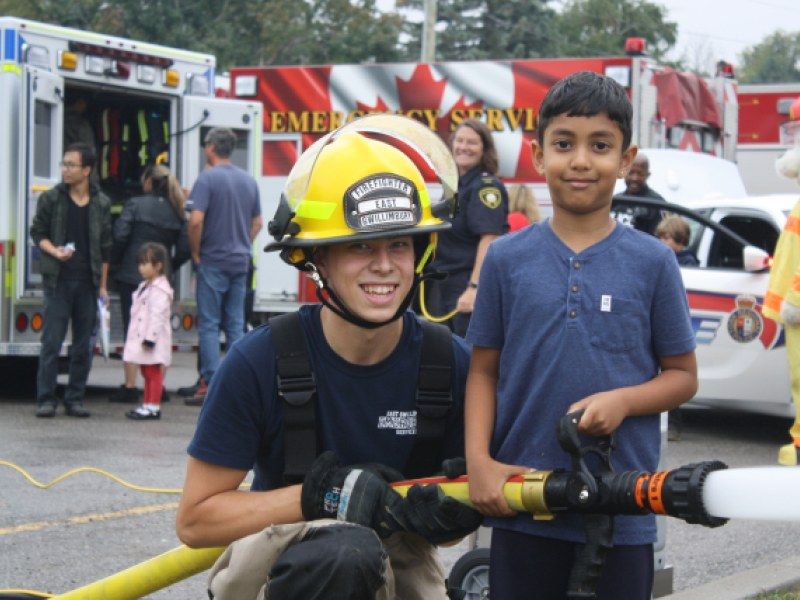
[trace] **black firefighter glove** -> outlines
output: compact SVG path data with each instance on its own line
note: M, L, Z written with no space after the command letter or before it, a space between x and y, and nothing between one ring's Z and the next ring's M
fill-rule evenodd
M407 530L404 525L394 514L403 502L403 498L389 486L388 482L403 478L399 473L385 466L373 464L361 466L342 466L334 453L327 451L320 455L314 462L304 479L301 495L301 506L304 519L309 520L327 518L359 524L373 529L382 539L397 531Z
M404 501L402 513L402 521L408 523L407 530L416 533L432 544L437 545L457 540L476 530L482 523L483 517L480 513L469 507L446 495L439 485L415 485L410 487Z

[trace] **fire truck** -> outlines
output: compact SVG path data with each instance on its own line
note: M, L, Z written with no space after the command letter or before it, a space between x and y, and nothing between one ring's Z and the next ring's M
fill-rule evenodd
M506 184L532 185L539 203L547 213L550 198L543 179L532 168L530 141L534 134L538 107L549 88L559 79L585 69L611 76L627 89L634 108L633 142L644 148L670 148L714 154L732 161L736 149L737 109L734 80L722 77L709 81L662 66L643 54L644 41L635 37L626 43L626 56L571 59L547 59L278 67L240 67L230 70L230 97L260 102L264 108L261 174L261 197L265 216L274 213L286 176L301 152L324 134L364 114L376 112L398 113L417 119L447 139L461 120L479 117L492 130L499 156L501 177ZM305 276L281 263L276 255L256 252L255 313L284 312L304 302L316 301L315 290ZM265 227L256 243L262 248L269 240Z
M261 175L260 143L262 112L261 102L215 98L215 60L214 56L9 17L0 17L0 218L0 270L2 286L0 297L0 358L6 366L13 360L31 366L39 352L39 337L43 322L43 290L39 268L40 252L28 236L39 194L61 181L59 164L73 116L69 109L78 97L86 100L84 117L92 128L98 153L97 176L100 186L113 201L112 215L118 214L127 198L141 193L140 174L147 164L165 160L184 187L190 188L204 164L201 140L210 127L228 126L238 134L238 145L231 160L254 175ZM176 276L176 294L172 322L175 344L195 344L196 332L191 270L187 265ZM123 342L119 308L112 305L111 344ZM109 282L114 302L112 274Z
M794 193L798 189L794 182L777 174L774 167L776 159L789 149L795 139L800 138L800 120L791 120L790 115L790 106L800 98L800 83L787 83L783 84L764 84L742 85L738 86L739 120L737 159L748 192L752 194L785 193Z

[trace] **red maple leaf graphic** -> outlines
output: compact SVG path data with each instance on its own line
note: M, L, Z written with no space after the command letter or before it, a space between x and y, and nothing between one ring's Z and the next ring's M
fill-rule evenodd
M400 107L404 109L417 108L424 108L439 109L446 85L445 79L437 81L433 77L428 64L419 64L415 69L411 78L405 81L396 76L397 87Z
M400 110L407 110L411 109L439 111L447 83L445 79L435 80L428 64L419 64L415 69L410 79L404 80L396 78ZM482 108L483 104L480 100L470 104L466 103L462 95L446 114L438 114L436 120L436 130L443 139L447 140L451 132L451 114L454 109ZM419 119L425 126L431 126L427 119Z
M370 112L388 112L391 110L389 108L381 97L378 97L376 101L374 106L370 106L366 104L359 101L356 102L356 109L361 111Z

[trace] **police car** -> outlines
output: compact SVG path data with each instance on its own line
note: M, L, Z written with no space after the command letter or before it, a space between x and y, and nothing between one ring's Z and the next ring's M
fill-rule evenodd
M647 209L678 214L690 224L691 236L688 247L700 261L698 267L680 266L688 298L697 346L699 391L690 404L730 409L794 418L795 412L791 399L783 326L761 315L761 307L767 288L771 258L780 233L793 206L800 198L800 194L728 198L710 197L694 200L682 198L681 204L663 203L623 196L615 202L615 210L623 220L633 211Z

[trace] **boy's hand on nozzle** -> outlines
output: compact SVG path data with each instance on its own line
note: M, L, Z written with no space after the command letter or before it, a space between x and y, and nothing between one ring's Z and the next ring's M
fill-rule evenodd
M510 477L532 471L530 467L506 464L487 457L479 459L470 459L467 464L468 470L470 499L477 510L486 516L501 517L512 517L517 514L508 504L503 493L503 486Z
M609 435L617 429L628 413L627 404L619 392L613 390L593 394L571 405L565 413L570 414L582 409L584 410L578 425L578 432L594 436Z

